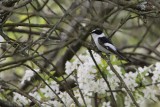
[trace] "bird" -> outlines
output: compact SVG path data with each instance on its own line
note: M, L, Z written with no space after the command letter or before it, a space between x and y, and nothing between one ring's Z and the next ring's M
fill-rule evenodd
M117 56L122 59L127 61L130 62L130 60L122 55L122 54L112 43L109 38L107 38L103 32L104 31L98 28L95 29L91 31L91 35L95 44L99 51L106 53L108 55L111 53L115 54Z

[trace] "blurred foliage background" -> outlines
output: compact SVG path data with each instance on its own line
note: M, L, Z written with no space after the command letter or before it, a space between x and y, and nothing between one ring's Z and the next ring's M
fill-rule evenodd
M65 65L66 61L71 60L73 56L77 55L85 51L89 48L96 50L89 34L89 32L98 27L102 28L107 36L112 40L113 44L127 57L133 62L131 63L127 63L125 67L128 71L137 67L141 67L150 65L156 62L160 61L160 16L159 12L160 8L160 4L158 0L10 0L0 0L0 40L1 44L0 55L0 77L2 81L5 81L15 85L22 90L26 90L31 86L31 82L20 85L21 79L27 69L39 69L41 73L45 73L49 75L49 76L60 77L65 74ZM31 81L37 81L41 79L35 75ZM68 80L70 84L74 87L74 82Z

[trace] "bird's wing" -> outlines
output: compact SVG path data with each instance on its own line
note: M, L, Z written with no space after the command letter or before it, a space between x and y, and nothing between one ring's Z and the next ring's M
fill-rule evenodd
M104 43L108 43L112 44L112 43L108 38L104 37L99 37L98 40L100 42L104 44Z
M98 43L105 48L115 54L116 54L115 51L117 51L116 47L112 44L110 40L105 37L99 37L98 39Z
M116 55L122 59L127 60L130 62L130 61L121 54L121 52L119 52L109 39L108 39L105 37L102 37L98 38L98 40L99 44L105 48L109 51Z

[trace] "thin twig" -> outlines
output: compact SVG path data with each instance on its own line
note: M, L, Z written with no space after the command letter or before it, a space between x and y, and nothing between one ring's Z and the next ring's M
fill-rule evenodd
M107 59L107 62L113 72L114 72L121 82L129 95L136 107L139 107L138 103L136 101L133 96L131 92L125 83L122 78L119 74L115 69L111 63L109 59Z
M111 88L109 83L107 79L107 76L105 76L99 67L93 55L91 50L89 48L88 50L89 52L91 57L95 64L102 77L105 81L111 93L111 97L113 102L114 107L117 107L117 104L115 99Z

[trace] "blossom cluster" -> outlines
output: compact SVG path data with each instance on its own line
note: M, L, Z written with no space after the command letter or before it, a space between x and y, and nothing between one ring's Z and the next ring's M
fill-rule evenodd
M96 103L92 103L95 101L94 97L96 92L97 96L97 101L100 107L111 107L110 92L106 82L97 69L93 60L90 56L88 52L85 53L74 57L71 61L67 61L65 67L66 76L74 80L77 87L76 87L72 90L74 94L73 94L75 98L79 103L79 104L83 106L91 107ZM158 94L159 96L160 89L160 85L157 83L160 82L160 62L157 62L157 63L148 67L140 67L135 70L136 71L125 72L124 68L113 63L114 68L119 74L123 79L125 83L132 93L136 101L139 105L145 107L146 103L151 103L158 102L159 100L157 96ZM49 88L47 85L34 92L30 92L29 95L33 97L38 101L45 107L49 107L54 106L61 107L65 106L67 107L71 106L75 106L75 103L72 97L65 90L64 92L60 91L60 86L58 83L51 79L47 80L46 79L46 83L50 86ZM95 59L109 83L112 90L114 90L113 94L117 103L120 99L118 98L122 97L124 97L120 100L123 101L123 105L126 107L130 107L134 106L134 104L129 96L126 91L118 77L114 74L110 68L110 66L97 54L93 52L92 52ZM20 106L20 104L24 104L30 103L30 100L23 96L17 93L14 93L14 102L17 102ZM153 74L150 77L149 74ZM59 96L59 98L56 97ZM61 101L59 99L60 97Z

